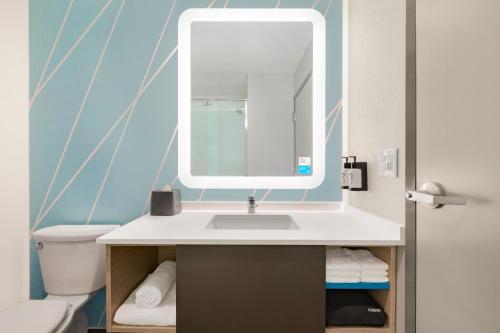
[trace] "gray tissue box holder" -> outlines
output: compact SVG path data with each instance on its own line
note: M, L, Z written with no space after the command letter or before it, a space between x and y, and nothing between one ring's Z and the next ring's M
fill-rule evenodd
M182 211L181 192L179 189L174 189L171 191L152 191L151 198L150 211L150 215L155 216L170 216L178 214Z

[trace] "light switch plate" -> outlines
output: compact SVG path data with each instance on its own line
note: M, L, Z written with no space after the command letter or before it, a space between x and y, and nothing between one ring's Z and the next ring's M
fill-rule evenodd
M383 149L379 151L379 176L393 178L398 178L398 149Z

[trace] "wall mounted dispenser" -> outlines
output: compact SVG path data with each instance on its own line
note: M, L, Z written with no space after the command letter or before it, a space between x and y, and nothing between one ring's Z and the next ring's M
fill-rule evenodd
M345 160L343 164L343 167L341 173L341 189L349 189L349 171L351 168L351 164L349 161L349 157L342 157L342 160Z
M368 191L367 172L367 162L356 162L356 156L348 156L354 160L350 165L350 169L348 170L349 178L349 191Z

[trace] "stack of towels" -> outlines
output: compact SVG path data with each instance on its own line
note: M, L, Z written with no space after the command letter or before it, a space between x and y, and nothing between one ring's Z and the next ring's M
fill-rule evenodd
M153 273L149 274L143 282L134 290L123 304L117 310L114 317L114 321L119 324L126 325L155 326L170 326L176 324L176 263L172 261L165 261L160 264Z
M343 248L327 248L326 257L326 283L357 283L361 282L374 283L384 283L389 281L388 276L388 265L378 258L373 255L370 251L362 249L354 250Z

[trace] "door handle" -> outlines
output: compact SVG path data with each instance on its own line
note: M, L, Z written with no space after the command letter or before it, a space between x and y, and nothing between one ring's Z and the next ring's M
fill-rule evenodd
M446 196L443 187L437 183L430 182L428 183L424 183L419 189L419 191L406 191L406 198L411 201L419 202L430 208L439 208L445 205L465 205L468 199L461 197L454 197Z

